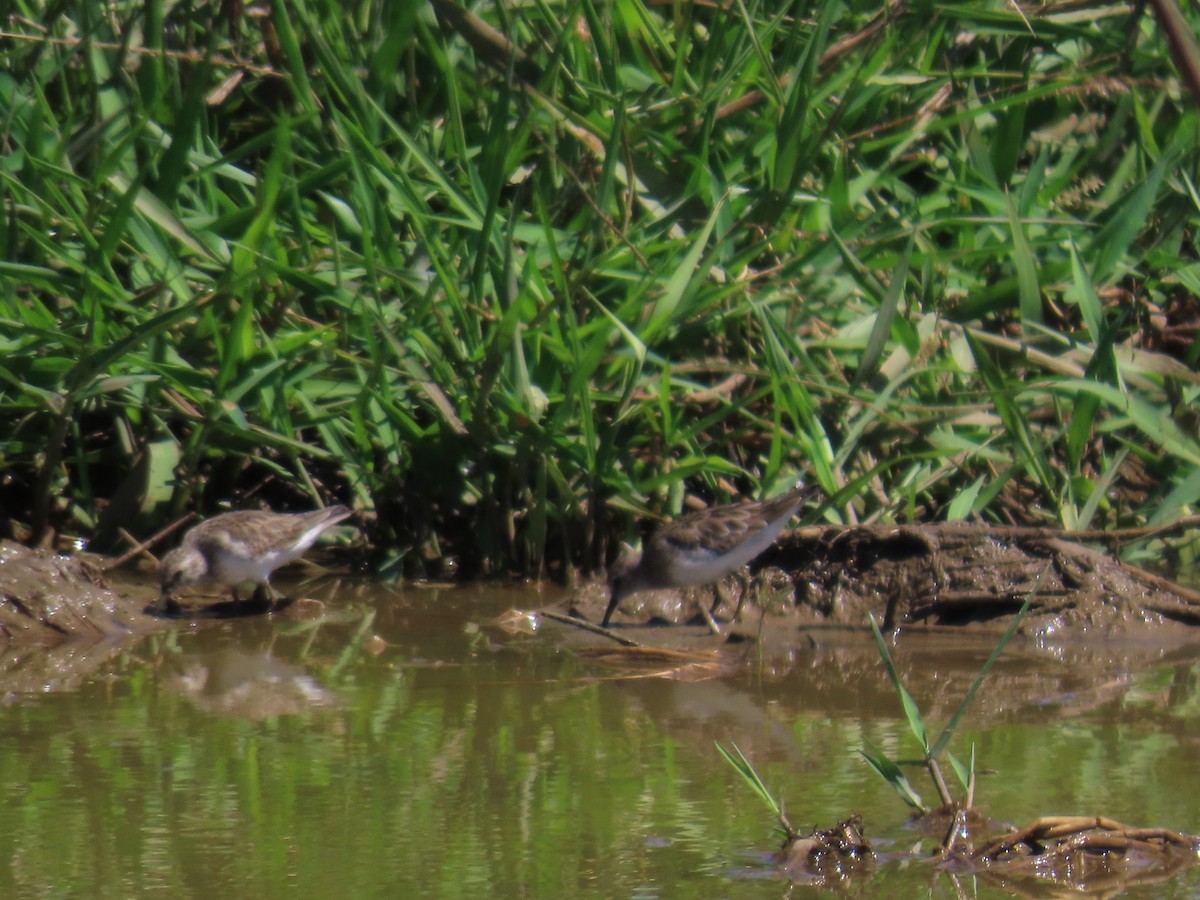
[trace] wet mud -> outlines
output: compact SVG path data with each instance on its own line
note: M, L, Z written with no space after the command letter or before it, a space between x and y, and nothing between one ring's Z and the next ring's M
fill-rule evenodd
M964 629L1000 634L1028 598L1031 607L1021 626L1022 634L1044 636L1064 635L1129 639L1166 630L1189 635L1200 621L1200 594L1152 573L1126 564L1066 533L1047 529L959 524L855 527L804 527L786 534L756 562L751 575L734 575L715 588L647 592L624 600L614 621L628 634L632 627L704 622L700 605L707 605L725 637L756 638L764 619L771 622L771 631L862 627L871 614L885 631ZM595 585L570 606L569 613L594 622L602 615L607 596L604 585Z
M701 681L716 678L748 664L771 679L814 664L821 674L810 686L810 701L829 691L833 703L849 683L873 676L877 661L859 652L869 614L892 634L922 633L928 636L910 660L898 653L897 666L921 670L925 653L965 653L982 658L1027 597L1032 604L1020 632L1034 640L1014 643L993 675L1006 688L989 693L1001 707L1010 698L1040 694L1046 703L1069 696L1074 710L1103 702L1122 685L1118 670L1132 662L1192 657L1200 640L1200 595L1165 579L1121 563L1102 552L1049 530L955 525L846 528L806 527L787 533L755 566L715 587L649 592L626 599L609 630L575 628L600 621L608 599L605 584L591 584L537 618L516 612L493 623L499 631L561 642L598 670L619 676ZM198 627L244 616L280 615L298 620L326 614L319 600L233 601L207 593L181 596L179 604L161 610L147 573L106 572L106 559L87 555L70 556L4 542L0 554L0 693L72 687L136 637L182 626ZM1072 672L1091 673L1082 683L1068 676L1050 686L1036 663L1021 664L1022 655L1044 657L1047 652L1072 659ZM937 681L937 695L921 698L934 711L952 704L966 687L950 677Z
M67 638L99 639L116 637L131 633L137 628L141 610L111 589L104 576L102 561L28 548L12 542L0 542L0 642L28 645L55 644Z
M237 602L208 594L186 594L168 609L159 608L157 589L144 575L106 571L108 560L91 554L69 555L0 541L0 698L21 694L73 690L142 637L186 625L191 628L211 626L229 619L279 614L296 620L324 614L324 605L318 600L285 598L274 601L249 600ZM194 688L201 680L193 677L180 682ZM211 685L195 692L198 697L212 694Z
M852 528L804 527L785 534L752 568L714 587L646 592L623 602L608 634L630 646L643 645L692 655L685 663L589 649L597 664L679 671L676 677L701 679L722 674L742 653L739 645L752 644L757 665L784 671L815 650L834 656L842 634L861 632L871 615L885 631L993 635L1005 628L1027 598L1032 605L1020 629L1043 646L1085 646L1103 662L1106 646L1120 642L1123 658L1140 643L1155 657L1200 640L1200 593L1126 564L1063 533L1041 529L940 524ZM33 679L71 680L97 668L124 639L180 626L269 613L311 617L311 602L232 601L214 596L186 596L166 610L158 608L157 593L145 578L105 571L109 561L88 554L72 556L0 542L0 646L8 648L4 660L23 659L20 671L29 671L32 648L43 648L48 668ZM598 623L607 602L607 586L596 582L559 605L560 622ZM594 649L598 634L559 626L556 639ZM520 631L529 621L518 615L508 625ZM68 654L49 649L66 642L73 646ZM18 690L3 683L4 662L0 662L0 689Z

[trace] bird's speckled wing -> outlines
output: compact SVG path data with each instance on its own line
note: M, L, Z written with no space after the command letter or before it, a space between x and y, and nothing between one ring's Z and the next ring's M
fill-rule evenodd
M762 530L782 516L791 517L815 489L801 486L769 500L752 503L742 503L702 510L684 516L660 528L649 540L646 551L652 553L670 552L671 548L686 550L706 549L719 556L731 550Z
M304 513L283 514L257 510L237 511L216 516L194 527L185 538L204 553L219 549L247 556L258 556L274 547L291 543L313 528L322 524L332 525L350 516L352 512L341 505Z

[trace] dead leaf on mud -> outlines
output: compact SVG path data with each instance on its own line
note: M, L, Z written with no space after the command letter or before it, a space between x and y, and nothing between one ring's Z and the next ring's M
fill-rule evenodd
M531 634L536 633L538 626L536 614L532 612L513 608L505 611L491 621L492 625L509 634Z

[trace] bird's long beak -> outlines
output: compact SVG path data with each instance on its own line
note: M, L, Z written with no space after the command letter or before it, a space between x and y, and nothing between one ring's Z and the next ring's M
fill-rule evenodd
M610 600L604 614L602 621L602 627L607 628L611 617L617 606L619 598L617 591L610 585Z

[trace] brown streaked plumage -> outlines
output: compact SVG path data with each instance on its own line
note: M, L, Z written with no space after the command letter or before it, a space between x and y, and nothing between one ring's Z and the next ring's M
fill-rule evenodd
M606 628L614 611L621 600L640 591L711 583L754 559L774 541L787 523L814 492L814 488L799 485L776 498L757 502L743 502L693 512L661 527L645 542L642 554L631 553L617 560L610 572L609 581L611 596L602 623Z
M270 574L277 568L302 556L326 529L352 515L352 511L345 506L333 506L311 512L288 514L249 510L222 514L201 523L188 531L179 547L166 554L160 562L161 605L165 606L174 591L196 583L217 583L234 587L245 582L263 586L269 595L273 594L269 581Z

